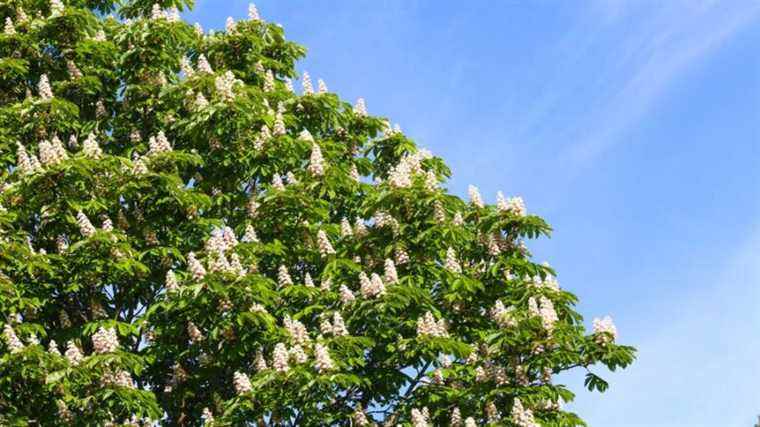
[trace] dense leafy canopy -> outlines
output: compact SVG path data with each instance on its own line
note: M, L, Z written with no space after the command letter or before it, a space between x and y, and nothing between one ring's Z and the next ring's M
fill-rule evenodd
M158 423L164 425L458 425L575 426L584 422L559 404L573 399L573 392L551 380L554 375L573 368L624 367L633 361L634 349L616 344L611 320L596 320L593 333L586 333L572 294L559 288L551 267L534 263L523 240L549 234L550 228L541 218L527 214L520 198L499 198L497 205L485 205L473 186L467 203L440 187L450 173L444 162L421 149L385 120L367 114L363 99L351 106L305 75L300 96L291 87L295 64L306 50L284 38L283 29L261 19L252 7L249 20L227 23L226 30L210 34L181 21L174 9L192 6L181 1L43 0L5 0L0 6L5 31L0 36L0 320L4 327L0 348L0 425L89 425ZM608 384L589 370L586 385L603 392Z

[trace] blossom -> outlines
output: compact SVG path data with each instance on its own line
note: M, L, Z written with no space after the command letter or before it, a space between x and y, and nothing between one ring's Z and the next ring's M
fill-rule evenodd
M204 36L204 32L203 28L201 24L196 22L197 23L194 23L193 27L195 31L198 36L202 37Z
M272 132L274 136L282 136L287 134L287 130L284 122L283 111L278 109L277 114L276 112L274 127Z
M99 354L111 353L117 350L119 345L118 337L114 328L106 328L102 327L92 336L94 351Z
M306 363L308 357L305 352L301 345L295 345L289 349L289 354L295 362L295 363L300 364Z
M359 278L360 276L360 287L362 295L366 298L371 298L380 296L384 295L386 290L381 278L376 273L372 273L371 279L363 272L361 272Z
M513 327L517 325L517 323L512 316L513 306L507 309L501 301L497 300L493 308L491 308L490 313L491 318L500 326L505 328L508 327Z
M354 106L353 111L356 115L360 117L364 117L368 114L367 112L365 100L362 98L358 98Z
M195 72L193 68L192 64L187 56L183 56L180 60L180 69L183 74L188 78L193 76Z
M320 94L324 94L328 92L328 89L326 84L322 79L318 79L318 93Z
M464 426L467 427L476 427L477 425L475 419L471 417L468 417L465 421Z
M307 272L305 275L304 279L304 283L306 287L314 288L314 283L312 278L310 274Z
M93 39L95 41L100 42L104 42L107 40L105 32L101 29L99 29L96 33Z
M9 324L6 324L3 329L3 335L12 354L23 350L24 346L23 342L18 338L13 329Z
M403 265L409 262L409 256L407 252L402 248L397 248L395 251L395 263L399 265Z
M78 225L81 233L85 238L90 237L97 232L95 228L87 217L83 212L79 211L76 216Z
M146 155L150 157L161 153L173 151L170 144L163 131L159 131L156 137L151 137L149 140L149 149Z
M46 166L51 166L59 163L68 158L68 155L60 140L56 137L54 137L52 142L44 141L40 142L39 146L40 156L40 162Z
M83 143L83 153L88 157L96 159L102 157L102 151L93 133L90 133L86 139Z
M367 234L367 230L363 220L361 218L357 217L355 218L354 227L354 233L357 237L361 237Z
M207 59L204 54L200 54L198 58L197 64L197 68L198 72L202 73L213 74L213 70Z
M228 101L233 99L235 95L233 91L235 85L239 84L241 82L235 78L234 74L229 70L220 76L217 76L215 80L215 87L217 92L222 100Z
M358 405L354 411L352 417L353 421L357 427L365 427L370 425L367 417L361 405Z
M82 361L84 357L79 348L73 341L68 341L67 345L67 349L65 353L65 356L68 360L73 366L77 366Z
M320 373L334 369L334 363L330 356L328 349L324 345L317 343L314 348L315 356L315 367Z
M258 350L256 355L255 358L255 365L257 372L261 372L265 370L269 368L268 367L262 351Z
M264 84L263 88L264 92L270 92L274 90L275 86L275 80L274 75L272 70L267 70L267 71L264 77L265 77Z
M469 185L468 190L469 197L472 204L477 207L480 208L484 207L484 204L479 191L478 188L472 185Z
M452 220L452 223L457 226L461 226L464 224L464 220L461 212L456 212Z
M311 340L305 327L299 320L292 319L288 316L286 316L283 321L284 325L288 332L294 342L300 345L307 345L311 343Z
M283 287L288 286L294 284L288 270L284 265L280 265L278 271L277 277L279 286Z
M272 367L278 372L287 372L289 369L289 354L285 344L281 343L276 343L273 353Z
M324 161L320 147L316 143L312 144L312 149L310 159L310 163L308 167L308 171L315 176L322 176L324 173Z
M166 17L160 5L156 3L152 5L151 14L151 18L152 20L156 20L165 19Z
M345 238L350 237L353 235L353 231L351 227L351 225L347 218L343 217L340 224L341 236Z
M317 238L319 249L320 254L324 257L336 253L329 240L326 234L323 230L319 230L317 234Z
M252 225L248 224L246 227L245 232L241 239L242 243L252 243L259 242L259 240L255 231Z
M72 60L67 60L66 65L67 65L67 69L71 78L74 79L78 79L82 77L83 77L83 75L81 71L77 66Z
M547 331L552 331L556 322L558 321L558 316L554 308L552 301L547 298L542 296L540 299L540 303L539 314L542 320L542 324Z
M191 343L198 343L204 340L204 337L202 333L192 321L187 323L187 331L190 338Z
M236 24L233 18L231 16L226 19L225 28L225 30L229 33L234 33L236 30Z
M446 254L446 258L444 263L444 267L451 272L457 274L462 272L462 269L457 258L456 253L452 247L448 247Z
M248 393L252 390L252 386L250 382L249 378L246 374L236 371L233 375L233 383L235 390L237 394L243 394Z
M178 282L175 274L173 270L168 270L165 277L165 287L168 292L176 291L178 288Z
M47 74L42 74L38 83L38 92L41 98L46 101L52 99L53 95L51 87L48 78Z
M344 285L341 285L339 291L340 295L340 299L343 304L348 304L354 301L355 297L353 293L349 288Z
M342 315L336 311L333 315L332 330L332 334L336 336L344 336L348 335L348 331L344 322Z
M398 277L396 269L394 262L390 259L386 259L384 265L384 280L389 284L393 284L398 282Z
M460 427L462 422L462 420L460 410L457 406L452 410L450 418L450 426L453 427Z
M617 329L613 322L612 318L609 315L602 318L595 318L593 321L593 332L595 341L601 345L604 345L608 343L613 342L617 339Z
M279 191L280 190L284 190L285 188L281 178L279 175L275 174L272 179L272 183L271 184L272 188Z
M427 408L423 408L421 411L415 408L411 410L411 419L413 427L429 427L430 425L428 421L429 416Z
M420 336L443 337L448 337L448 333L446 329L446 322L442 319L437 321L431 312L428 311L421 317L417 321L417 335Z
M61 355L56 342L57 341L51 340L48 345L48 352L55 355L59 356Z
M204 278L206 274L206 270L197 258L194 252L190 252L187 257L188 267L192 276L194 280L199 280Z
M310 76L308 72L304 72L303 74L302 83L303 91L304 95L309 95L314 93L314 92Z
M260 21L261 19L259 13L255 4L251 3L250 5L249 3L248 13L249 19L253 21Z
M535 420L533 414L531 410L523 407L522 403L519 398L515 398L513 405L512 412L512 420L517 426L522 427L539 427L539 424Z
M12 35L16 34L16 32L13 21L10 17L6 17L5 19L4 30L4 34L9 36Z
M62 0L51 0L50 5L51 17L56 17L62 15L64 11L64 4L60 1Z

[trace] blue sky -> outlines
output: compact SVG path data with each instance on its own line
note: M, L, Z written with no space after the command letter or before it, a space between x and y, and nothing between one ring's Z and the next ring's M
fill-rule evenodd
M752 0L716 1L685 0L489 1L268 0L256 2L265 19L283 24L290 39L309 47L308 57L299 65L348 100L365 97L370 113L389 117L417 142L447 160L454 173L449 189L464 196L468 184L476 184L491 202L497 190L525 197L529 210L546 218L556 229L552 239L530 244L539 261L548 260L559 272L560 283L582 299L579 308L589 322L594 316L613 315L623 342L639 348L639 359L629 370L609 376L612 388L603 395L584 392L579 374L561 378L579 393L577 401L569 406L594 426L750 426L760 412L760 70L760 2ZM248 1L197 0L197 8L186 17L209 28L222 28L227 15L244 18Z

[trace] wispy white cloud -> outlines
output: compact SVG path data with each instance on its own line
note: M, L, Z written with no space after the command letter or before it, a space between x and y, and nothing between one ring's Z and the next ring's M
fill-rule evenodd
M606 99L589 118L589 123L584 123L586 130L581 132L579 142L570 148L570 155L576 160L582 162L589 161L606 148L619 141L622 133L641 120L680 75L720 46L735 34L749 24L756 21L760 12L760 2L706 2L663 2L658 11L621 46L619 54L633 59L627 65L631 71L626 78L617 88L612 88ZM625 13L616 8L616 22L625 25L624 18Z

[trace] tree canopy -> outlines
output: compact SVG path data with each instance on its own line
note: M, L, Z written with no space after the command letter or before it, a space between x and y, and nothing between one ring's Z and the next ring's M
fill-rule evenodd
M594 319L592 331L586 331L573 294L559 287L553 268L533 261L526 241L550 234L551 228L543 219L528 213L522 198L499 195L492 206L471 185L467 202L444 189L450 171L442 160L419 147L386 119L369 115L364 99L349 104L304 72L297 92L291 83L306 49L286 39L282 28L261 18L253 5L246 20L227 20L224 31L208 32L182 21L178 12L193 5L184 0L145 1L83 0L5 0L0 6L4 29L0 37L0 297L0 425L328 425L577 426L584 421L561 406L575 395L551 379L561 372L585 368L587 388L604 392L608 383L591 371L597 367L622 368L634 361L634 348L617 344L612 319Z

